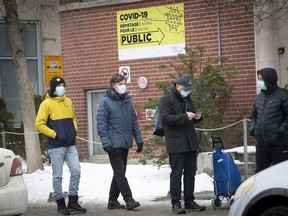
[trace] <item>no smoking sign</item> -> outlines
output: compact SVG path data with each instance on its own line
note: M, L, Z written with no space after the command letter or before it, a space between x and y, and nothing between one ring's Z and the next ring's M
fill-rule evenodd
M127 84L128 82L129 84L131 79L130 66L120 66L119 69L119 74L123 75L127 80Z

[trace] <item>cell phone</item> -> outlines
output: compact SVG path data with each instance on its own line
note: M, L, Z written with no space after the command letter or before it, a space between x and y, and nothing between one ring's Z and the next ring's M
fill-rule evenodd
M201 116L203 112L197 112L196 115L197 115L201 114Z

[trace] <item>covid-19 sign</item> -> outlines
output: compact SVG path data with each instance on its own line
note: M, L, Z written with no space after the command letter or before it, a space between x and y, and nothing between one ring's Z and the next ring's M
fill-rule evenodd
M146 8L122 11L117 12L117 25L118 47L118 54L119 60L124 60L156 57L177 55L184 52L185 44L184 8L184 3L179 4L175 4Z

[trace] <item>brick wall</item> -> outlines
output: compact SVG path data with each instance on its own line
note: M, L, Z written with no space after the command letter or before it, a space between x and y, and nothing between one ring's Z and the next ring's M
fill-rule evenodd
M86 90L106 89L112 74L118 73L119 66L130 65L132 73L131 76L131 82L128 87L134 103L144 102L150 98L160 98L162 93L159 89L155 87L155 82L171 80L168 75L174 71L168 70L164 71L157 68L163 64L168 65L177 57L168 57L141 59L124 61L118 61L116 14L117 11L148 7L166 4L171 4L176 1L155 1L142 2L67 11L61 13L61 33L63 64L63 71L67 87L67 94L74 102L77 115L79 131L78 136L88 138L87 126L86 99ZM230 64L235 65L238 72L236 77L230 82L234 87L233 93L234 97L233 103L225 115L225 124L233 123L237 119L250 116L249 115L253 99L256 93L255 82L255 62L253 16L251 11L245 11L240 7L246 1L227 6L221 5L220 21L221 25L221 39L222 55L230 57ZM215 8L215 4L208 6L205 0L194 0L180 1L176 3L184 2L185 16L185 23L186 45L190 47L201 45L206 47L207 56L218 56L217 12ZM140 75L145 75L149 81L149 87L144 90L139 89L137 85L137 80ZM79 145L79 151L83 158L88 156L88 147L86 142L80 140ZM139 120L140 124L153 123L145 121L145 114L143 109L140 114ZM152 133L142 132L145 139ZM130 157L137 157L138 155L131 152ZM238 145L232 140L231 145Z

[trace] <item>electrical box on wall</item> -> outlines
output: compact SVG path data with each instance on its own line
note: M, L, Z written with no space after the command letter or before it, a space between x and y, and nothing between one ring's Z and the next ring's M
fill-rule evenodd
M285 48L283 47L279 47L278 50L278 54L283 54L285 52Z

